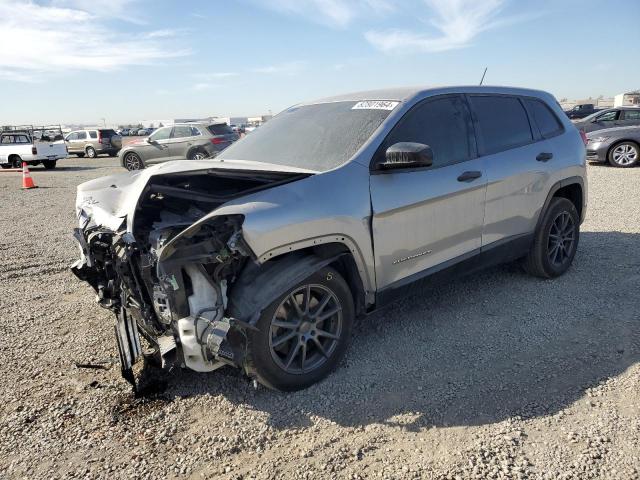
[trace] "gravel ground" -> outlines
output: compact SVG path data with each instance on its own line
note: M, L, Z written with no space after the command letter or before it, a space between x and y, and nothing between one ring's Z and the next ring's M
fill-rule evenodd
M640 168L623 170L602 166L590 166L589 210L574 265L565 276L550 282L527 277L514 264L499 267L412 297L358 322L349 354L337 372L319 384L296 394L282 394L254 387L238 371L228 368L207 375L184 371L141 373L160 388L145 399L133 399L116 363L101 370L76 368L74 362L116 361L111 314L96 304L91 289L73 277L67 268L78 256L73 240L75 186L80 182L121 170L114 158L68 159L55 171L31 170L39 189L22 192L17 173L0 173L0 197L3 209L0 221L0 478L319 478L463 478L632 479L640 476L640 207Z

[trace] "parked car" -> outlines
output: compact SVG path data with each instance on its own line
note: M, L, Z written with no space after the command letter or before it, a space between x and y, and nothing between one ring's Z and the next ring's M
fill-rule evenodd
M571 119L579 119L584 118L595 113L599 111L593 104L578 104L569 110L565 111L566 115Z
M0 132L0 165L3 169L18 168L25 162L32 166L42 164L45 169L55 169L58 160L67 158L67 151L60 128L23 126L8 127Z
M82 157L94 158L101 154L107 154L112 157L117 155L122 146L122 137L116 133L113 129L85 129L71 132L65 136L65 141L69 153Z
M161 127L147 138L127 145L121 152L120 156L122 165L128 170L137 170L155 163L179 159L200 160L214 156L239 138L225 123L183 123L171 126Z
M617 107L599 111L585 118L574 123L575 126L586 133L597 130L622 126L633 126L640 125L640 107Z
M76 206L80 225L75 234L82 248L73 272L97 291L99 303L116 314L116 334L124 376L134 383L131 366L141 355L138 332L154 345L156 358L166 367L174 363L202 373L233 364L272 389L295 390L314 384L335 368L346 351L355 319L409 293L430 294L426 286L440 283L444 278L501 262L520 259L529 273L542 278L555 278L568 270L575 255L586 207L587 184L584 140L548 92L502 87L450 87L444 88L386 90L353 94L297 105L281 113L210 161L161 164L134 175L120 175L93 180L79 186Z
M603 163L608 162L615 167L628 168L638 165L640 161L640 126L628 126L626 127L618 127L594 131L587 134L587 161L595 163Z
M145 128L144 128L137 130L136 135L139 136L145 136L149 135L149 130Z

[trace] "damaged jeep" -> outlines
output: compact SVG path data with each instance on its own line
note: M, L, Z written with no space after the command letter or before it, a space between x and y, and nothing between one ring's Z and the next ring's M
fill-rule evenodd
M549 279L567 271L578 246L579 228L586 209L585 149L580 136L549 93L504 87L449 87L445 88L384 90L335 97L290 107L213 159L177 161L86 182L78 187L76 210L80 226L74 232L81 254L71 271L95 290L99 304L115 313L115 333L123 375L135 387L134 365L144 354L167 369L175 365L206 373L227 365L237 367L271 389L301 390L323 378L336 368L348 347L354 320L408 293L422 292L450 274L468 273L491 263L520 259L529 273Z

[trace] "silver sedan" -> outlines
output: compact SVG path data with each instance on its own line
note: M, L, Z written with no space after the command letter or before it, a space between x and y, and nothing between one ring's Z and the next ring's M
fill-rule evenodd
M628 168L636 166L640 161L640 126L622 127L599 130L587 134L587 159L589 162L600 163L608 162L615 167Z

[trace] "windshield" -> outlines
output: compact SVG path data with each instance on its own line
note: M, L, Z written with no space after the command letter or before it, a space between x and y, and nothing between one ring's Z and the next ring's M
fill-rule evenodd
M345 163L354 155L395 107L398 102L360 102L351 101L318 104L289 108L223 151L217 158L222 159L255 161L295 167L318 171L327 171Z

